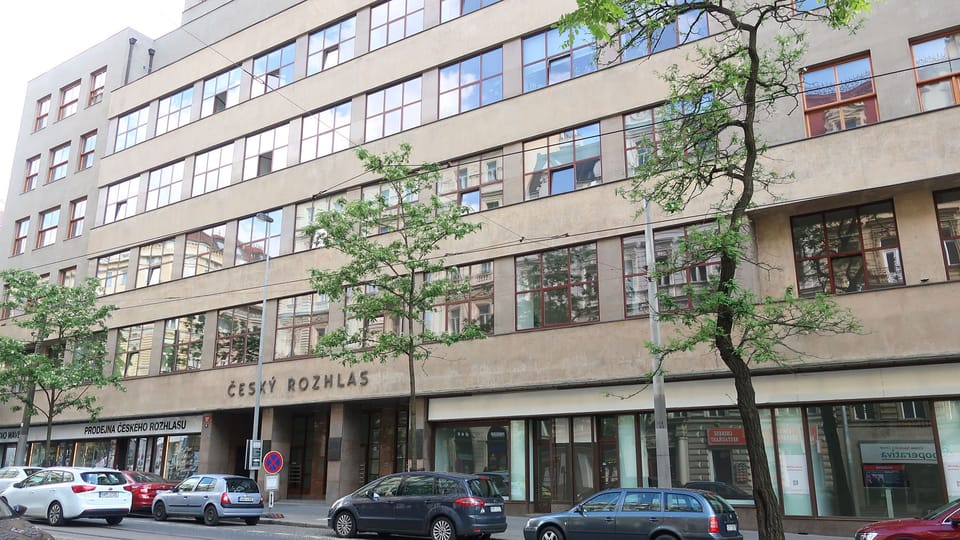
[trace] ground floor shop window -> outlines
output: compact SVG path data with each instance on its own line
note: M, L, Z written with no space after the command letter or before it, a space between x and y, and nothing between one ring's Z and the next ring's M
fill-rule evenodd
M442 427L436 431L435 460L435 467L437 471L470 473L481 473L490 477L505 498L511 498L513 481L511 477L511 431L513 423L504 422L500 423L470 426ZM522 480L523 474L522 468L519 472ZM523 441L521 429L520 441Z
M948 501L960 497L960 401L939 401L934 403L934 409L938 432Z
M200 434L181 436L168 436L166 455L166 466L164 470L164 477L171 481L178 481L196 472L199 461L200 447Z
M36 466L70 466L73 462L73 457L74 443L71 441L52 441L48 460L44 442L35 442L30 444L29 457L29 465Z
M76 446L76 453L74 463L75 466L89 467L114 467L117 442L116 440L102 440L100 441L88 441L78 442Z

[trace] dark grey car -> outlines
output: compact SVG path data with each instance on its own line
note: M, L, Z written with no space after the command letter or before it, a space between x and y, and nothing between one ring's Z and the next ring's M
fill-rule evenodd
M492 479L482 474L467 474L436 472L408 472L384 476L337 500L331 507L328 514L328 525L338 537L354 537L359 531L429 537L434 540L452 540L458 537L489 538L491 534L503 532L507 527L503 499Z
M595 494L568 511L534 517L524 527L524 540L596 540L605 538L623 540L653 540L661 538L688 540L742 540L736 511L724 499L712 493L686 489L638 488L622 488L608 490Z

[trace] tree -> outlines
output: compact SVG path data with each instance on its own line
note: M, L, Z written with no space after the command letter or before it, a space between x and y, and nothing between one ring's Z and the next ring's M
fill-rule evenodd
M357 153L366 170L381 177L382 183L376 197L350 201L342 197L335 202L335 209L318 213L303 233L326 248L342 252L348 259L344 266L329 270L310 269L311 282L316 291L334 301L345 300L346 325L319 338L315 353L348 364L389 361L404 358L407 362L409 385L406 460L408 471L416 464L416 369L432 356L431 348L485 336L477 320L460 328L436 329L437 323L445 327L445 316L434 311L436 305L448 299L461 298L470 288L470 281L461 278L455 268L448 268L438 253L443 243L452 240L459 240L479 229L480 225L464 220L465 209L457 204L444 204L434 192L440 175L437 164L427 164L417 167L408 166L411 146L402 143L399 151L375 155L361 148ZM429 200L420 201L428 192Z
M717 216L717 230L699 229L685 238L669 260L657 262L652 278L717 259L720 271L703 284L685 286L682 304L667 293L659 295L661 320L674 324L677 335L660 346L648 344L653 353L665 356L705 344L716 351L733 376L752 472L760 539L783 539L782 517L768 469L760 417L752 381L751 367L765 363L786 363L800 354L790 342L795 336L859 332L859 325L850 313L823 296L801 298L789 287L780 297L760 296L740 286L736 279L737 270L747 263L747 215L759 190L773 194L772 188L790 178L765 168L763 158L767 148L757 130L758 122L784 100L798 103L799 87L797 81L804 44L803 23L820 21L836 28L855 28L857 14L869 8L869 0L820 0L813 11L797 10L795 0L578 0L578 10L563 16L559 27L576 32L585 29L621 53L631 50L657 51L663 40L689 41L702 35L703 23L710 20L711 37L699 43L689 59L693 67L687 73L674 64L661 75L670 90L665 104L659 111L656 138L648 135L638 142L640 160L624 196L633 201L652 201L669 213L680 213L693 198L708 196Z
M0 402L14 401L13 411L23 411L23 420L15 462L26 463L25 444L31 418L38 413L45 419L46 429L44 465L51 464L51 438L54 419L67 410L74 409L85 412L95 419L101 410L90 390L107 386L123 391L118 376L105 374L106 320L114 309L113 305L100 305L97 296L99 281L92 277L73 287L48 283L34 273L21 270L5 270L0 273L0 279L5 283L6 291L3 308L20 314L14 318L14 324L30 333L30 342L24 342L8 337L0 337L0 363Z

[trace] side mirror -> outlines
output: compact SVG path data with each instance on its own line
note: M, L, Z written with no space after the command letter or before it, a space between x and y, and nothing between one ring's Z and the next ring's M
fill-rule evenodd
M179 492L179 487L177 486L172 486L169 491L174 493Z
M382 497L379 494L372 490L371 491L371 498L375 501L380 501L378 500Z
M951 525L955 528L960 528L960 515L955 515L950 521Z
M583 515L584 515L585 511L582 505L583 504L577 504L574 508L574 509L578 514Z
M20 517L25 513L27 509L25 506L21 505L16 505L12 507L13 512L16 517Z
M17 488L22 488L23 486L23 482L21 481L13 484L12 483L12 487Z

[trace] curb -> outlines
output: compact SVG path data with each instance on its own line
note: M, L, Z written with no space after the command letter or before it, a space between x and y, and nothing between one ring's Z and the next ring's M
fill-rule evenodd
M283 519L283 514L264 514L260 521L261 524L276 525L322 529L327 529L327 525L323 524L311 523L295 521L290 521Z

